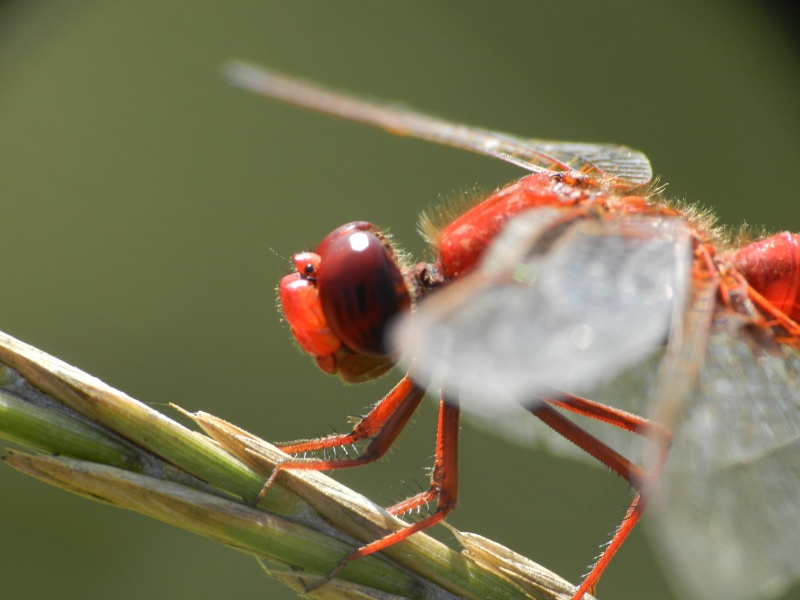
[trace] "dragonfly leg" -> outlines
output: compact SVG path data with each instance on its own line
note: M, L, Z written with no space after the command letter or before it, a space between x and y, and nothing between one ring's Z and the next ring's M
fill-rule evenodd
M400 515L436 499L437 503L435 511L418 521L354 550L345 556L334 569L322 579L305 588L308 592L331 580L348 564L354 560L384 549L400 541L441 521L456 506L458 481L458 426L460 410L458 405L442 399L440 403L437 432L435 460L429 490L416 495L387 509L391 514Z
M348 446L363 440L372 438L366 448L357 456L353 457L329 459L303 458L290 458L276 465L257 498L256 504L263 498L276 479L281 470L313 470L322 471L354 467L376 461L385 454L407 423L424 395L424 390L413 383L408 377L404 378L358 422L349 434L337 434L316 439L278 444L280 449L288 453L300 453Z
M601 575L616 552L641 518L647 502L642 492L648 482L656 480L662 470L671 441L671 432L652 421L612 407L575 396L566 396L560 399L549 399L529 410L546 424L625 479L637 492L624 517L605 549L573 596L573 600L581 600L586 593L593 593ZM626 458L555 410L553 406L613 425L636 434L653 438L659 455L651 472L647 473Z

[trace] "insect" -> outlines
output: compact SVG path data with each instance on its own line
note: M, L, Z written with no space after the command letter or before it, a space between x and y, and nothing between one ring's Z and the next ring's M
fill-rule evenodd
M230 78L236 85L292 104L507 161L531 173L496 191L439 229L426 222L422 227L437 254L434 263L409 264L374 224L356 221L333 230L314 250L293 256L295 271L280 282L280 298L285 318L297 342L325 372L352 383L377 378L398 363L407 374L349 433L280 445L295 456L365 443L358 456L294 458L278 466L265 489L282 469L337 469L370 463L386 453L428 389L440 396L436 455L429 489L387 509L398 516L435 501L435 510L406 528L351 551L324 581L334 577L347 562L380 550L440 521L456 505L458 425L461 408L494 420L523 407L584 452L626 479L637 492L620 526L587 577L575 591L574 600L593 591L605 567L650 504L664 557L686 592L700 598L758 598L776 596L800 576L800 376L800 234L781 233L753 241L721 232L708 214L662 200L646 156L625 146L533 140L443 121L402 108L368 102L277 73L238 63L231 66ZM567 417L570 412L646 441L636 462ZM631 376L642 383L632 393L618 383Z

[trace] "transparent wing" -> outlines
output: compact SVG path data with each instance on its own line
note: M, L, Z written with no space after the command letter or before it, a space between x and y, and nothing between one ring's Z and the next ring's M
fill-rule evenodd
M629 190L646 185L652 180L652 169L646 156L640 152L624 146L525 139L511 135L454 123L418 113L403 107L365 100L333 91L317 85L273 71L234 61L227 67L227 75L230 82L245 89L295 105L382 128L394 134L410 136L498 158L534 172L547 172L568 173L578 177L587 176L611 188Z
M553 393L553 389L584 395L656 352L667 339L673 307L684 300L691 266L689 235L683 220L626 215L593 219L579 219L556 231L555 221L563 222L563 211L538 209L516 216L500 235L477 270L420 302L417 312L401 318L390 334L390 343L399 350L403 363L421 383L459 397L464 407L484 414L501 413Z
M466 420L475 428L524 446L543 450L551 454L579 461L594 467L605 468L603 464L533 416L519 410L514 412L468 412L464 414ZM651 356L621 373L611 381L601 386L588 397L593 401L641 416L647 417L652 411L653 393L664 351L658 350ZM646 465L648 439L611 426L606 423L567 413L563 413L586 431L638 465Z
M692 595L701 598L751 599L773 597L800 576L800 354L787 346L765 347L742 329L734 316L718 320L708 341L707 354L696 394L689 398L676 428L666 469L652 501L653 525L667 561Z

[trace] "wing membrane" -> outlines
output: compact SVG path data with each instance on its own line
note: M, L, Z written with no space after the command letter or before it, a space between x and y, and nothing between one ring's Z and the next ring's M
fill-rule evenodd
M718 321L711 335L697 393L686 399L683 415L676 427L666 470L652 501L657 518L652 524L657 530L661 548L687 587L699 598L752 599L775 595L800 576L800 559L796 525L800 522L800 354L787 346L765 347L739 327L735 316Z
M654 219L638 216L579 220L543 250L535 250L550 231L545 210L538 209L513 218L487 255L479 269L421 302L415 314L403 318L394 330L393 341L419 381L458 396L466 407L485 414L502 411L520 403L531 405L539 396L552 394L553 388L582 395L652 355L667 339L674 302L683 302L689 275L690 255L688 231L680 219Z
M295 105L382 128L394 134L410 136L498 158L534 172L568 173L577 177L588 176L607 186L620 189L633 189L648 184L652 178L651 166L646 156L640 152L624 146L525 139L512 135L455 123L422 114L401 106L378 103L339 93L311 83L276 72L242 63L236 62L229 65L227 72L229 80L239 87Z

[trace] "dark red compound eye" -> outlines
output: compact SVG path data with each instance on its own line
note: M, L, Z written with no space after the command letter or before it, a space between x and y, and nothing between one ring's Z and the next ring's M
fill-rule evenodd
M345 224L335 229L325 236L319 243L314 254L321 256L325 254L331 243L345 236L350 233L354 233L359 231L371 233L378 235L380 230L374 225L368 222L362 221L358 221Z
M393 255L375 233L376 229L373 225L359 221L339 228L327 236L316 249L320 257L320 266L316 278L320 300L331 330L348 347L359 354L386 356L384 336L386 326L393 317L410 306L410 297L400 269Z

